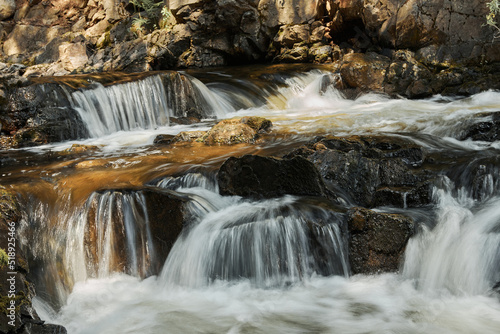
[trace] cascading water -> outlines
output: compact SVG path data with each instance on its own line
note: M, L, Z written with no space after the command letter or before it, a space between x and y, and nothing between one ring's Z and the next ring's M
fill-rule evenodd
M192 112L205 118L224 117L226 113L235 111L230 102L223 97L210 90L200 81L189 76L176 73L149 76L144 79L132 82L108 86L106 87L96 82L93 88L76 91L70 95L74 110L78 111L83 121L88 127L91 137L99 137L121 131L128 131L140 129L155 129L161 126L168 126L170 117L184 117L189 116L188 112Z
M177 74L152 76L140 82L104 87L74 93L74 102L81 112L96 115L85 119L89 128L102 129L92 135L97 137L139 127L150 129L168 124L168 117L181 117L195 100L207 117L264 116L273 120L275 132L296 133L302 140L324 134L347 135L373 134L396 135L414 141L436 160L443 159L439 168L446 170L436 179L432 204L418 209L399 208L397 212L418 218L418 232L408 243L401 272L369 276L359 275L350 276L347 234L342 210L333 209L318 199L287 196L265 200L254 200L220 195L212 167L224 158L203 165L187 157L179 162L169 159L172 149L141 151L143 171L152 177L140 179L146 186L132 191L106 190L92 192L84 204L75 205L49 204L28 206L24 236L38 262L34 275L40 275L36 308L43 319L64 325L72 333L496 333L500 330L500 304L495 287L500 280L500 233L498 144L459 139L470 125L475 123L477 114L499 110L500 93L489 91L464 99L438 97L414 101L369 94L353 100L346 99L329 84L336 79L326 72L315 71L270 81L264 89L249 81L252 93L239 94L244 84L238 79L238 89L232 90L230 77L221 82L209 83ZM173 199L180 202L185 220L179 235L168 254L159 252L159 231L174 214L168 203ZM147 191L160 194L154 211ZM148 166L147 154L166 156ZM124 174L112 174L122 187ZM260 100L251 98L260 89ZM55 312L49 305L63 306ZM265 152L265 143L255 151Z

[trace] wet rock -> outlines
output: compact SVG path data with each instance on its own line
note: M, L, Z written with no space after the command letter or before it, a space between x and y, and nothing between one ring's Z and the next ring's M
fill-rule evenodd
M397 94L409 97L410 98L419 98L428 97L433 94L433 87L432 82L437 80L430 70L416 60L414 54L409 51L403 51L401 50L396 52L391 63L386 72L384 87L385 92L392 95Z
M269 120L259 117L243 117L245 118L238 119L224 120L218 123L207 132L201 139L206 145L214 145L218 144L229 145L244 143L253 143L259 139L259 134L266 132L271 128L272 124Z
M359 53L354 53L346 55L342 60L340 71L343 80L350 88L358 88L364 91L377 91L382 92L384 89L384 83L387 70L390 64L390 59L384 56L371 52L365 54Z
M226 195L236 195L255 198L269 198L282 196L288 194L292 195L313 196L325 196L325 188L320 175L312 163L301 157L294 157L290 159L279 159L268 157L264 157L253 155L246 155L240 158L231 157L219 168L218 179L221 194Z
M72 109L64 91L58 84L40 84L17 88L10 91L7 104L2 112L0 112L0 121L2 124L2 130L12 135L14 146L19 147L33 146L47 143L88 137L88 131L82 121L78 113Z
M66 149L60 153L65 154L79 154L93 152L97 151L99 149L97 146L91 145L73 144L70 148Z
M368 209L355 207L350 209L346 214L349 232L350 232L349 243L349 256L351 268L353 274L377 274L375 273L398 271L406 245L409 239L413 235L414 229L414 225L413 220L402 215L396 214L379 213Z
M172 142L190 142L199 140L200 142L204 135L205 136L207 132L205 131L184 131L177 134L173 139L172 137Z
M101 259L100 247L103 240L99 239L98 230L108 228L101 224L111 224L113 244L109 261L109 268L110 272L116 271L130 273L135 269L131 267L134 261L129 257L134 251L139 255L136 260L143 263L137 263L138 274L142 277L158 274L162 267L175 241L180 234L185 224L189 223L189 219L185 205L188 199L172 191L153 188L143 189L116 189L97 192L88 205L87 223L85 232L84 243L86 248L87 260L90 272L95 274L99 269L99 263ZM135 244L130 246L127 233L136 235ZM103 207L100 203L102 197L110 198L108 207ZM147 239L148 233L153 237L151 245ZM127 225L127 219L134 219L134 224ZM133 217L126 217L132 212ZM131 251L131 246L136 248ZM132 210L128 214L126 210Z
M459 138L461 140L465 140L470 139L476 141L483 141L492 142L496 141L500 139L500 112L493 112L491 113L483 113L476 116L477 121L472 124Z
M32 305L32 299L35 295L35 291L29 275L29 269L24 250L21 247L21 241L18 234L21 220L21 213L18 204L18 199L14 194L4 189L0 189L0 257L14 253L15 264L7 262L3 257L0 263L0 311L0 332L5 333L24 333L25 328L37 327L37 333L47 333L43 331L54 329L60 330L61 333L65 333L64 327L52 325L44 325L38 316ZM11 292L11 287L8 280L12 278L14 275L15 283L15 291ZM13 243L7 239L15 235L15 250L9 250ZM11 307L11 301L15 302L13 309L9 310ZM14 298L8 298L13 292ZM15 272L15 275L8 274L8 272Z
M431 200L431 189L432 185L429 181L433 178L433 174L421 168L424 158L424 153L421 148L409 141L392 137L374 136L352 136L348 137L327 137L312 142L304 147L293 152L286 157L301 155L314 163L331 192L341 196L354 205L360 205L366 207L389 205L401 207L414 207L428 204Z

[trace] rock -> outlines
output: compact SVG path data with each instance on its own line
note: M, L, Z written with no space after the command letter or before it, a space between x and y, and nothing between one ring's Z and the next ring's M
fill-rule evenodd
M320 175L312 163L301 157L296 157L289 159L279 159L268 157L264 157L253 155L246 155L240 158L231 157L220 167L218 175L219 188L222 195L235 195L256 198L269 198L282 196L287 194L291 195L306 196L325 196L325 188Z
M174 142L173 139L177 136L165 134L161 134L156 136L153 142L153 144L158 145L168 145Z
M91 273L97 273L101 254L99 250L103 241L99 239L99 229L108 227L102 225L112 223L113 245L109 261L109 270L130 273L134 269L128 254L132 254L132 250L128 249L127 233L135 233L136 249L138 256L137 274L143 277L154 275L159 273L175 241L188 221L186 205L188 199L170 190L165 190L154 188L145 188L143 189L115 189L96 192L87 204L87 224L85 228L84 243ZM143 224L133 224L134 231L127 231L126 219L132 219L136 222L143 222ZM126 212L133 206L137 207L133 217L128 217ZM96 217L108 217L109 213L113 213L109 218L96 221ZM149 245L147 237L148 233L154 237ZM145 229L149 225L149 232ZM106 207L101 203L107 203ZM144 199L139 202L138 198Z
M89 58L88 58L86 45L83 43L65 43L59 46L59 56L63 66L65 69L71 72L83 68L88 62Z
M310 47L308 51L308 57L312 62L317 63L330 63L339 60L341 53L340 48L336 45L333 46L329 45L325 45L318 43Z
M282 48L279 54L275 58L274 56L273 62L288 63L296 63L307 62L308 58L309 47L305 45L297 44L291 49L286 48Z
M268 131L273 124L268 120L260 117L245 117L241 119L234 119L221 121L211 128L201 139L206 145L214 145L218 144L229 145L244 143L253 143L259 138L259 134Z
M401 207L416 207L429 204L431 200L431 194L433 174L426 170L419 167L423 165L424 155L422 149L409 141L389 137L377 136L352 136L348 137L328 137L314 141L304 147L293 152L285 157L301 156L313 162L331 193L341 196L349 203L366 207L371 207L389 205Z
M177 134L174 138L173 137L171 142L173 143L178 142L190 142L199 140L200 141L202 140L203 136L205 136L207 132L205 131L184 131Z
M309 0L287 1L280 2L279 4L274 0L260 0L258 4L258 10L260 14L263 25L269 28L275 28L281 25L298 24L302 24L314 19L318 16L318 6L319 0Z
M14 56L18 56L23 60L27 60L40 54L43 52L45 46L51 41L67 32L67 29L59 26L49 27L50 28L28 25L17 24L19 25L16 25L3 44L3 52L7 57Z
M0 20L5 20L13 16L15 12L16 8L16 1L14 0L1 0L0 3Z
M61 152L63 154L79 154L91 152L94 152L99 149L97 146L91 145L73 144L70 148L66 149Z
M300 25L290 25L282 26L274 39L274 43L284 46L291 48L294 44L304 42L308 43L310 36L310 28L308 24L304 24Z
M13 144L18 147L23 147L88 137L88 131L77 111L72 108L70 103L65 97L67 96L62 87L56 84L34 84L26 87L22 87L12 90L8 96L8 102L4 111L0 113L0 121L4 125L6 130L13 135Z
M429 69L415 59L414 54L409 51L403 51L401 50L396 52L391 63L386 72L384 87L384 91L389 94L406 96L410 98L422 98L431 96L433 94L432 83L436 79Z
M1 295L0 302L0 332L5 333L20 333L27 329L36 327L36 333L48 333L53 329L55 333L66 333L64 327L55 325L44 325L38 316L32 305L32 299L35 295L34 291L34 287L30 279L28 263L21 245L22 243L17 233L15 237L15 251L8 250L12 243L7 239L11 237L12 228L19 229L21 221L21 213L18 204L18 199L16 195L0 187L0 251L6 255L10 252L15 254L15 263L13 268L5 267L10 264L0 261L0 291ZM13 276L7 272L15 272L15 294L14 298L9 298L10 285L8 280ZM12 317L10 317L10 313L11 301L15 301L15 308L12 312ZM13 321L14 326L9 325L9 321Z
M465 140L470 139L476 141L483 141L492 142L500 140L500 112L493 112L489 113L482 113L475 116L475 120L465 131L458 139L461 140Z
M350 234L349 241L349 257L351 269L353 274L375 274L383 272L391 272L398 271L407 242L414 232L414 224L412 219L398 214L393 214L381 213L363 208L355 207L348 210L346 216Z
M384 89L383 83L384 83L387 70L390 64L390 59L384 56L371 52L365 54L359 53L352 53L345 56L342 60L340 69L340 73L344 82L351 88L358 88L364 91L377 91L382 92Z

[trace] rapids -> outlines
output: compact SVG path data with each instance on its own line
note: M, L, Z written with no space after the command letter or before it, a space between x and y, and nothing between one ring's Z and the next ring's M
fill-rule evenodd
M500 300L494 287L500 280L500 172L497 160L500 142L459 140L480 114L500 110L500 92L488 91L466 98L436 96L425 100L394 99L380 94L365 94L351 101L327 83L336 79L326 70L284 71L273 69L234 69L158 74L110 86L97 83L67 94L88 128L90 138L4 153L1 183L19 192L24 213L21 233L38 293L33 303L42 320L66 326L68 333L468 333L500 333ZM434 185L432 206L412 209L380 208L376 210L408 214L418 222L418 231L408 244L400 272L372 276L350 275L345 228L336 210L327 209L321 200L290 196L260 201L219 194L215 171L231 155L256 154L281 156L319 135L343 135L378 134L408 138L424 148L427 155L451 168L451 173L441 175ZM165 147L152 145L156 135L208 129L218 119L255 115L266 117L274 123L273 131L259 144L208 148L196 143ZM179 236L166 260L156 253L157 241L151 230L153 223L143 188L183 200L190 223ZM98 146L98 150L78 156L53 157L75 143ZM172 124L171 117L184 117L186 108L196 108L202 122L191 125ZM476 164L484 165L484 184L473 189L469 169ZM96 245L92 263L88 262L89 223L94 224ZM314 253L305 240L312 234L320 246L321 254ZM124 269L113 264L118 256L128 261ZM120 236L124 251L114 249Z

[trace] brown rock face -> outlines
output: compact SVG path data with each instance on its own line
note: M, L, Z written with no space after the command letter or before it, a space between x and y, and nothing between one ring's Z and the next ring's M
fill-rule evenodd
M351 208L347 213L348 228L350 233L349 244L349 254L351 269L353 274L371 274L383 272L397 271L408 240L413 234L413 221L405 216L394 214L388 214L375 212L364 208Z
M387 69L390 64L390 58L373 53L368 53L364 54L358 53L354 53L347 55L343 58L340 72L345 83L350 87L355 88L359 88L363 90L382 91Z

